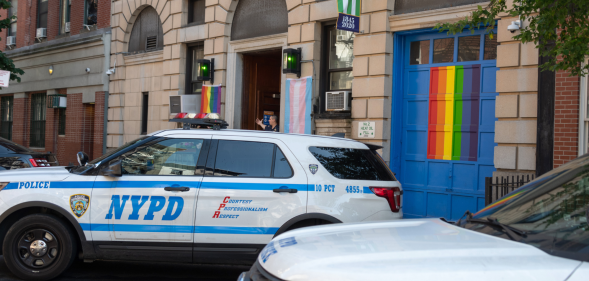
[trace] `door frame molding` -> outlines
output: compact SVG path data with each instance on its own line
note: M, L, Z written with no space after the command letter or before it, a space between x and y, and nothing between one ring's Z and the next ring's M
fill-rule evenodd
M228 128L235 129L240 129L241 125L241 112L243 88L243 57L242 53L261 50L280 48L285 49L288 45L287 39L288 33L277 34L232 41L228 42L227 64L227 68L224 118L229 124ZM284 87L286 79L286 75L281 73L281 85L280 114L279 119L281 128L283 128L284 106L285 102L283 98L285 91Z

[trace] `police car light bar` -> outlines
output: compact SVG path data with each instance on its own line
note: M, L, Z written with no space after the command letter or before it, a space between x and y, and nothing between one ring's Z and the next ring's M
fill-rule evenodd
M179 122L183 124L183 129L188 131L191 127L194 128L211 128L214 130L226 129L228 127L228 123L220 118L219 113L207 113L209 114L202 113L198 114L194 113L178 113L174 118L169 120L169 122Z

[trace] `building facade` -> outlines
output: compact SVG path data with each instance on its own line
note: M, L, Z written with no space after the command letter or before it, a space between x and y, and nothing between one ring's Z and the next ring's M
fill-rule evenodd
M4 18L13 14L17 16L8 30L3 30L0 34L3 43L0 48L13 61L16 66L25 72L20 83L12 81L9 86L0 90L0 136L39 151L49 151L55 153L61 165L77 163L76 156L77 151L85 151L91 159L102 155L106 149L104 140L106 135L105 102L108 95L109 79L105 73L109 66L111 39L110 25L111 3L105 0L41 0L35 1L13 0L11 10L0 10L0 17Z
M150 132L179 126L167 121L172 117L169 97L180 96L199 101L202 85L222 85L221 115L232 128L255 130L255 121L269 111L280 117L280 126L284 129L285 81L299 76L281 72L282 50L289 48L302 48L301 77L313 77L312 133L323 135L345 133L346 137L383 146L380 152L404 186L404 212L407 217L440 216L456 219L466 211L482 209L484 202L484 178L494 176L527 175L546 172L586 149L587 121L579 118L579 106L586 103L586 97L578 97L583 79L564 77L562 73L539 72L538 66L541 61L536 46L515 41L507 26L518 18L500 15L493 38L481 31L449 35L431 29L438 23L457 21L487 2L479 0L439 1L363 0L359 34L336 30L337 0L117 0L112 3L112 37L110 67L117 70L110 77L110 93L108 103L107 147L114 148ZM329 111L326 107L328 91L351 91L349 111ZM197 82L195 68L199 59L214 59L214 81ZM358 132L367 125L374 126L373 135L367 138ZM577 95L576 103L567 95Z

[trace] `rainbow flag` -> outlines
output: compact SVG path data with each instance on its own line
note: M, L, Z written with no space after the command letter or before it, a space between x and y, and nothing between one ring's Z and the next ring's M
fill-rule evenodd
M430 81L428 131L427 159L477 161L480 87L480 65L432 67L430 71Z
M202 85L201 102L201 106L200 113L221 113L221 85Z

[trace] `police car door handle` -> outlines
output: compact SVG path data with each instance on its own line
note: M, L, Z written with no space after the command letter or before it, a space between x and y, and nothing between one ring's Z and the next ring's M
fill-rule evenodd
M296 189L288 189L281 188L277 189L273 189L273 192L278 193L286 192L287 193L296 193L299 191Z
M186 192L190 190L190 188L188 187L165 187L164 190L167 191L175 191Z

